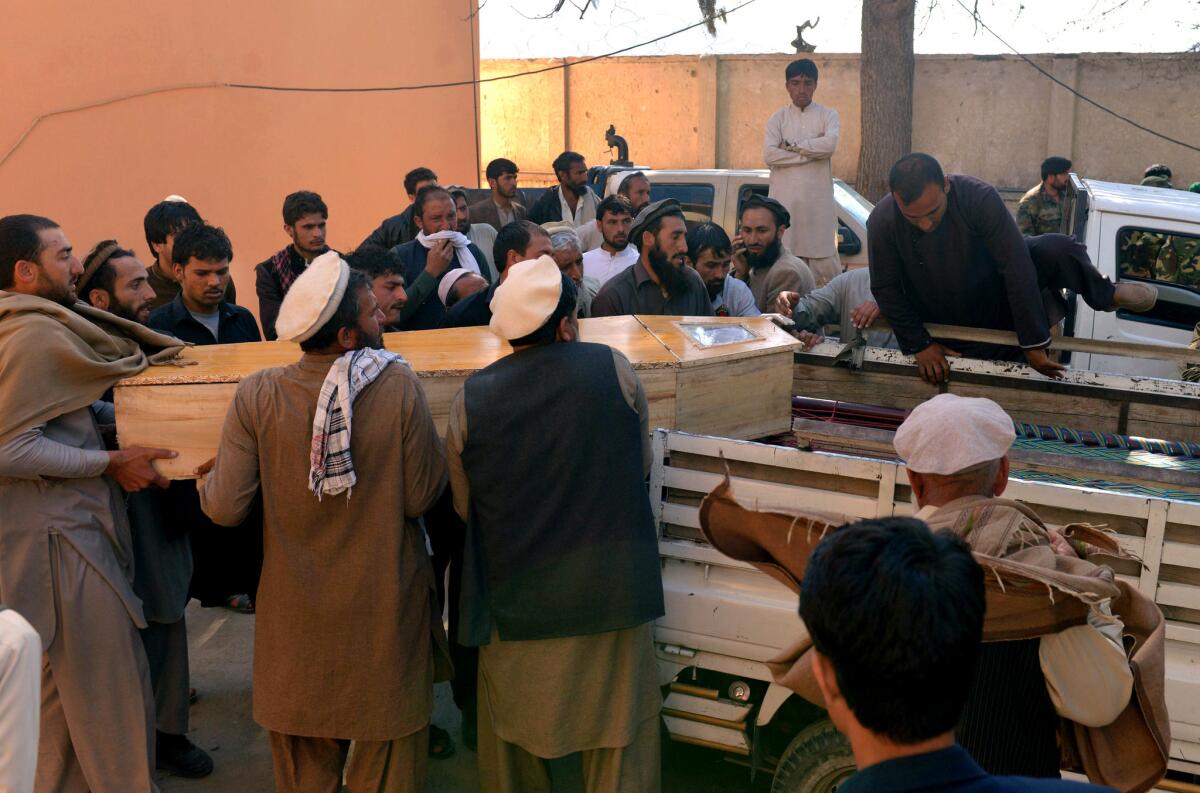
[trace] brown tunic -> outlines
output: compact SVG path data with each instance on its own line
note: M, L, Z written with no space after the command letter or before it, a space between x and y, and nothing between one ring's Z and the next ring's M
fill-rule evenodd
M307 488L312 423L322 382L337 355L305 355L298 364L258 372L241 381L225 421L215 466L200 488L202 509L219 525L237 525L246 515L261 480L264 514L264 564L257 602L253 686L255 720L268 730L293 735L375 741L394 740L424 728L430 719L436 662L446 658L431 566L417 518L431 506L445 485L445 456L418 379L408 366L391 364L354 402L351 453L359 481L350 494L318 500Z
M812 272L805 262L784 249L777 260L768 268L764 270L750 269L748 282L759 310L764 313L775 312L774 304L781 291L794 291L803 296L814 290L816 283Z
M503 741L517 745L537 757L554 758L578 751L626 747L634 741L642 724L660 713L662 700L658 686L652 622L630 628L602 633L538 640L502 641L494 627L491 642L479 650L479 706L488 709L495 733ZM447 434L448 465L456 512L465 520L469 514L470 486L462 460L468 428L463 390L452 401ZM652 462L648 409L643 386L623 354L613 349L618 381L626 403L640 414L643 472L648 475Z

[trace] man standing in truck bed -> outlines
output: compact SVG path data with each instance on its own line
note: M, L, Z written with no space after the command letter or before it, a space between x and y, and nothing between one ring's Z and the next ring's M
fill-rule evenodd
M770 196L786 206L792 220L782 241L789 251L806 262L816 279L816 286L822 286L843 270L836 249L837 222L834 206L831 161L840 135L840 120L837 111L814 102L813 97L817 87L818 69L812 60L806 58L794 61L785 68L786 88L792 101L768 120L764 144L764 159L770 170Z
M928 154L912 153L895 162L888 177L890 193L877 204L867 223L872 291L881 310L892 327L903 352L914 355L922 378L935 383L948 379L947 354L1004 360L1024 360L1044 375L1057 378L1065 367L1048 356L1052 325L1065 316L1064 288L1074 291L1096 311L1146 311L1154 305L1158 291L1147 284L1124 282L1115 285L1095 268L1082 244L1061 233L1024 238L995 188L971 176L944 174L939 163ZM930 323L1016 331L1020 348L991 344L942 344L929 335L925 323Z

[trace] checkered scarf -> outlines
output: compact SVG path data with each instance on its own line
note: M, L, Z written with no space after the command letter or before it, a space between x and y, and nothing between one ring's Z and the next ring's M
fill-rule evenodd
M282 292L286 294L292 284L296 280L306 267L302 260L299 272L292 267L292 246L289 245L273 255L270 261L270 267L279 280Z
M324 495L337 495L351 490L356 483L356 476L350 451L352 410L354 399L367 387L393 362L408 365L404 358L398 354L384 350L362 349L346 353L337 359L328 372L322 385L314 418L310 455L309 489L320 499Z

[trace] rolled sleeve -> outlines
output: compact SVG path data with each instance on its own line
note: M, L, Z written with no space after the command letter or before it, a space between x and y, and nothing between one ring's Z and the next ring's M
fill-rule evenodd
M1103 727L1115 721L1129 704L1134 680L1124 650L1091 625L1079 625L1041 638L1039 645L1039 657L1048 693L1057 713L1063 717L1086 727Z

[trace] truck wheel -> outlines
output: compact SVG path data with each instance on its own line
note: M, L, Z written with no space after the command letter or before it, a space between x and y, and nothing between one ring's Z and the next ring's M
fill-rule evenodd
M830 721L826 719L810 725L798 733L785 749L778 766L771 789L771 793L832 793L855 772L856 767L849 743Z

